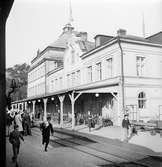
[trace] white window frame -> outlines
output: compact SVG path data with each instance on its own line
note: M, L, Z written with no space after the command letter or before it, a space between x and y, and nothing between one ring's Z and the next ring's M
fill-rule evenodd
M113 74L113 58L111 57L109 58L107 58L106 61L106 78L111 78Z
M145 60L145 57L141 56L136 56L136 70L137 76L144 76Z
M103 63L99 62L97 63L96 64L96 79L97 81L102 80L102 64Z
M93 80L92 75L93 77L92 72L92 66L93 65L87 67L87 82L92 82Z
M145 109L146 107L146 101L147 101L146 97L146 93L142 91L138 93L138 108L141 109Z

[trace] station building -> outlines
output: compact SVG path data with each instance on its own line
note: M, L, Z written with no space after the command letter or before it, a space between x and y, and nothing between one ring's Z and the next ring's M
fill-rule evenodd
M28 75L27 99L16 101L12 103L12 108L20 110L28 109L33 115L35 119L45 120L49 114L55 122L60 115L60 124L62 128L67 122L71 123L72 129L74 129L80 119L86 120L88 110L93 115L111 119L114 125L121 126L121 122L123 118L124 113L128 111L130 120L135 121L142 121L146 122L150 120L157 120L162 119L162 31L147 38L139 37L127 34L126 30L119 29L116 36L111 36L98 34L94 38L94 42L89 42L87 32L77 32L72 25L69 23L64 26L62 34L58 38L57 40L48 46L43 51L38 50L36 56L31 62L31 66Z

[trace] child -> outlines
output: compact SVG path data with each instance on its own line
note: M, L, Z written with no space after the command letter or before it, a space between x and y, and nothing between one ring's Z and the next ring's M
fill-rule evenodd
M124 118L122 122L122 124L124 135L124 141L128 142L129 129L131 125L128 118L128 114L126 114L125 113Z
M24 139L22 135L18 130L18 125L14 125L14 130L10 133L9 137L9 141L12 145L13 150L13 154L12 161L17 163L17 157L19 153L20 145L20 137L24 142Z
M43 124L41 124L40 128L42 132L42 144L44 145L45 143L45 149L44 149L47 153L47 148L49 143L50 137L50 131L52 134L52 136L54 132L52 124L50 123L51 119L49 116L47 119L47 122L43 122Z

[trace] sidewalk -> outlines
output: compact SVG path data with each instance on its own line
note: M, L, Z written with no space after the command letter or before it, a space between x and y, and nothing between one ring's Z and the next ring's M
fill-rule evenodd
M157 135L152 136L149 131L141 132L139 130L138 135L136 135L129 140L129 143L138 145L146 147L154 151L160 153L158 154L162 155L162 136L161 138L159 133L155 134ZM89 132L89 130L87 126L85 125L79 125L81 126L76 126L75 129L76 131L84 133L91 134L108 138L113 139L123 140L122 139L122 128L120 127L112 126L108 127L104 127L100 128L96 127L96 128L91 130L91 132ZM66 127L66 129L71 129L71 127Z

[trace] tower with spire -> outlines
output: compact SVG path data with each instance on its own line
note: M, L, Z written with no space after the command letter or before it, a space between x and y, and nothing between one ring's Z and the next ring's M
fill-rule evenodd
M145 39L145 24L144 17L144 13L142 13L142 34Z
M69 32L67 31L72 32L74 30L74 26L73 28L72 23L74 20L73 21L72 11L71 0L69 0L69 18L68 22L63 28L63 32Z

